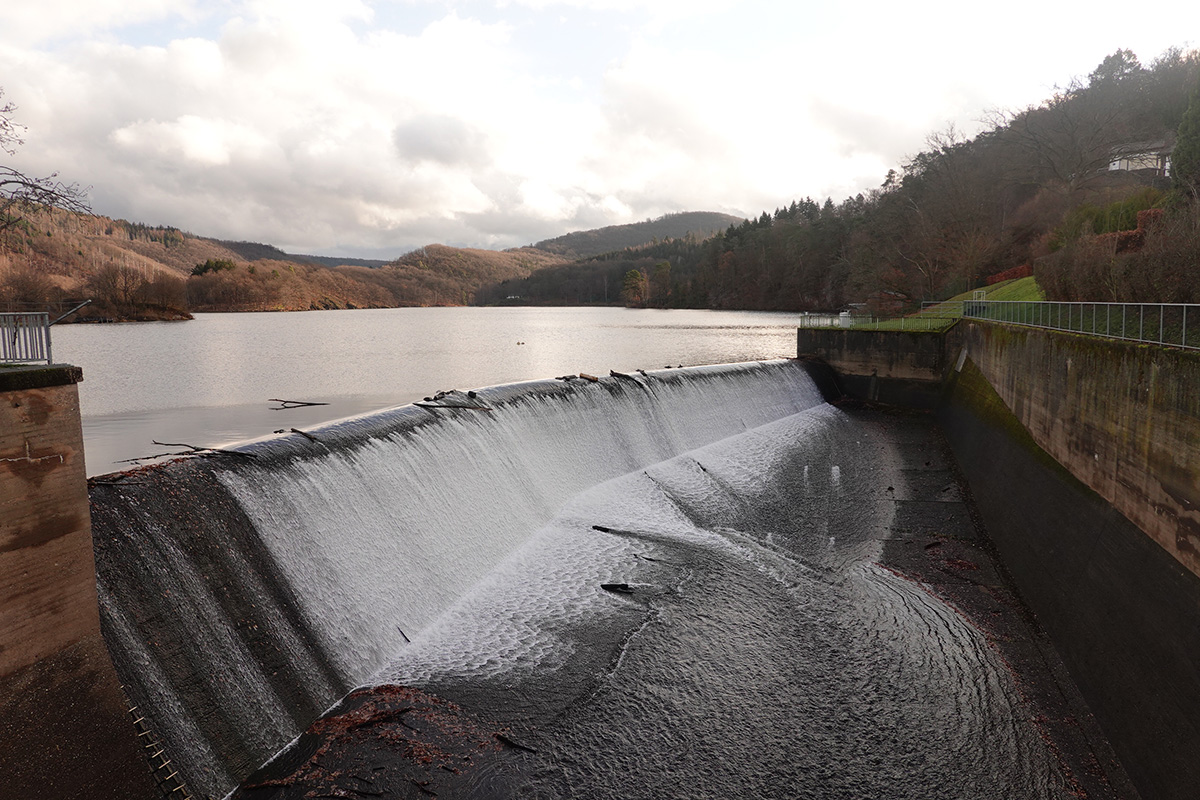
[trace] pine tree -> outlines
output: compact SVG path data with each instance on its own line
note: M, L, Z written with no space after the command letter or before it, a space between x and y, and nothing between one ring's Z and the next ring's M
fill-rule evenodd
M1200 196L1200 85L1193 92L1188 107L1178 128L1176 145L1171 156L1173 182L1176 187L1195 196Z

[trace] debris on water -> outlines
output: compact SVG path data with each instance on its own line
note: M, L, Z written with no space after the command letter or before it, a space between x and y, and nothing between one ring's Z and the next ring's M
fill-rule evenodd
M503 733L498 732L494 734L496 739L502 743L513 748L527 752L536 753L536 749L520 743L511 738Z
M328 402L299 401L274 398L270 398L267 402L276 402L281 404L279 407L271 408L271 410L288 410L296 408L329 405Z

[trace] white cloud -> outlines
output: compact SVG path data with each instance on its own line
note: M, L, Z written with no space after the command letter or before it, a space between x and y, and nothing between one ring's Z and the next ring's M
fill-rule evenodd
M7 2L0 10L0 80L30 130L17 166L92 184L97 211L220 237L256 239L307 251L404 249L437 240L469 245L511 246L581 227L625 222L676 210L733 208L751 215L804 195L842 197L879 184L887 170L921 148L926 134L953 122L968 132L989 107L1021 105L1043 98L1052 84L1089 71L1108 51L1130 46L1147 62L1174 40L1157 23L1112 25L1101 7L1086 15L1025 3L987 20L948 2L817 7L720 0L535 0L436 2L344 0L129 0L83 4L48 0L35 6ZM1182 5L1161 11L1185 23L1199 12ZM1039 24L1024 22L1036 8Z
M132 24L161 21L171 17L197 18L197 0L90 0L82 3L77 0L40 0L36 2L7 2L0 5L0 42L10 45L26 45L47 40L59 40Z

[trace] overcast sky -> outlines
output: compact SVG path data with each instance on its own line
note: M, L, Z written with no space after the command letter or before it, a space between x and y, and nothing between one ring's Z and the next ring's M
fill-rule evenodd
M1169 46L1195 47L1200 39L1200 3L1171 0L1142 8L1126 3L831 2L691 0L499 0L472 2L411 0L16 0L0 3L0 84L27 130L26 145L6 162L35 174L59 171L64 178L89 186L96 213L182 228L198 235L268 242L293 252L392 258L425 243L507 248L578 230L695 209L754 215L806 196L838 200L881 184L887 171L922 149L925 136L952 123L972 134L988 110L1034 105L1120 47L1132 49L1146 65Z

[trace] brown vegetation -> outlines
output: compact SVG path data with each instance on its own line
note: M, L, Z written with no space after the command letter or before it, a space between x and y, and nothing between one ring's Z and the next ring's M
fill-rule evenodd
M1095 301L1190 303L1200 302L1200 272L1196 267L1200 252L1200 207L1188 206L1167 214L1139 214L1141 226L1135 230L1080 237L1036 265L1035 274L1048 299L1071 300L1084 298Z
M453 248L437 245L422 248L381 267L346 265L329 268L302 256L293 261L276 248L248 243L226 244L170 228L148 226L92 215L34 209L17 225L0 234L0 306L6 310L40 310L48 307L69 309L71 300L91 298L94 302L78 316L82 319L158 319L187 318L189 311L265 311L441 305L463 305L474 301L476 291L484 284L528 276L533 269L563 262L561 257L530 248L501 252ZM221 269L203 270L203 264L221 263ZM247 260L245 253L274 257Z

